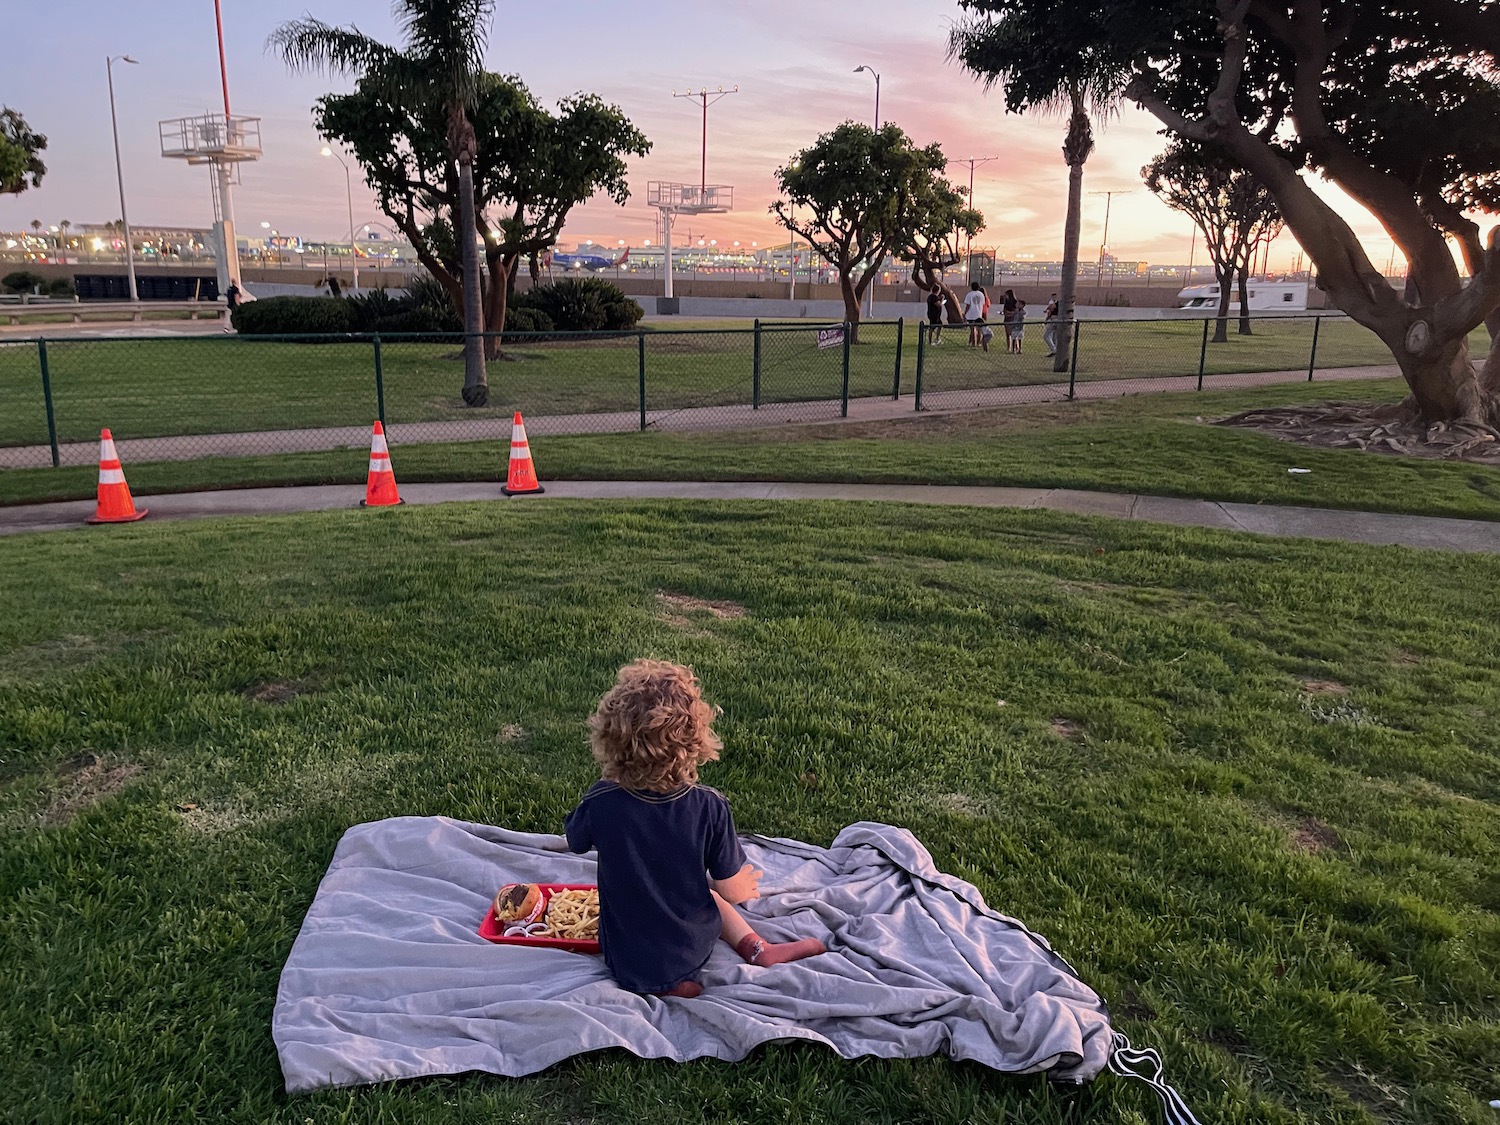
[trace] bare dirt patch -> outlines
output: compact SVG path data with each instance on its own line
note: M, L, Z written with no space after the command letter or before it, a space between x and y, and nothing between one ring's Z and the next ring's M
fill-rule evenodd
M663 611L664 620L678 627L686 627L692 623L686 614L707 613L718 620L731 620L744 617L747 612L744 606L725 600L710 600L674 592L658 591L656 595L657 604Z
M1341 683L1331 680L1301 680L1302 690L1308 694L1315 695L1345 695L1349 694L1349 688Z
M1293 846L1299 851L1308 854L1320 854L1326 851L1343 849L1343 841L1336 831L1315 817L1305 816L1298 820L1292 839Z
M1429 427L1404 415L1400 404L1328 403L1302 407L1284 407L1250 410L1219 421L1217 425L1251 429L1298 444L1329 449L1354 449L1375 453L1500 465L1500 429L1473 423L1437 423Z
M519 741L525 737L526 733L525 729L519 724L510 723L502 726L499 731L497 737L498 741L502 743L511 743Z
M86 752L74 756L60 765L57 771L66 783L51 799L41 817L42 823L49 825L66 824L87 808L125 788L142 770L138 764L129 762L107 763L94 754Z
M983 806L971 796L961 793L952 792L938 794L933 797L931 803L938 809L942 811L976 819L984 815Z
M1049 725L1050 732L1061 739L1072 740L1080 735L1081 729L1078 725L1070 720L1062 718L1055 718Z
M307 685L297 681L270 681L250 688L244 694L249 701L273 705L282 705L288 703L309 690Z

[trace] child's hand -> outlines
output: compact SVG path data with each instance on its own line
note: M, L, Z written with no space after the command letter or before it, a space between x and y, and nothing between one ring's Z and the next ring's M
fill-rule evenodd
M713 887L725 901L735 905L760 897L759 884L764 873L747 863L731 879L714 881Z

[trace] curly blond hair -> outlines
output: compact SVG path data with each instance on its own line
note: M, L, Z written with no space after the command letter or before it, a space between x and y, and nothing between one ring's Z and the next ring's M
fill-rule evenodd
M620 668L615 686L603 697L589 720L591 753L600 766L602 777L631 789L665 792L696 783L699 765L718 759L722 743L710 727L719 711L703 700L694 672L690 668L665 661L641 659Z

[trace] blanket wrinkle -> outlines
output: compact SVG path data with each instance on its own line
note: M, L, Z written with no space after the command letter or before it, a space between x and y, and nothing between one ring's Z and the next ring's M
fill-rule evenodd
M570 854L563 838L433 817L400 817L349 828L335 852L282 972L272 1029L289 1092L478 1070L511 1077L534 1073L575 1054L618 1047L645 1058L741 1060L764 1042L793 1039L823 1044L845 1057L918 1057L938 1053L1013 1074L1044 1072L1062 1081L1086 1082L1106 1067L1114 1038L1106 1006L1038 934L988 907L978 889L937 869L927 849L904 829L865 821L845 827L828 848L766 836L742 837L749 860L765 871L761 897L743 908L755 928L773 941L817 936L831 952L793 964L766 968L747 965L721 944L701 974L706 992L695 1000L642 997L617 988L598 957L487 943L475 932L496 888L512 881L593 883L595 857Z

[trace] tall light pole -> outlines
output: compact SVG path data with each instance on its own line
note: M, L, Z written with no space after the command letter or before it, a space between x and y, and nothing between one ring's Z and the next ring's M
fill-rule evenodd
M1106 197L1106 213L1103 237L1100 250L1099 264L1102 268L1104 254L1108 252L1109 241L1108 235L1112 197L1117 194L1132 194L1131 190L1115 190L1113 191L1100 191L1090 192L1091 195L1102 195Z
M738 92L737 84L727 91L721 85L714 91L709 91L705 88L695 93L690 90L680 93L672 91L673 98L690 98L700 100L702 108L702 140L700 174L700 202L706 194L706 155L707 111L708 107L724 97Z
M326 145L321 148L321 156L335 158L343 167L346 177L346 201L348 209L349 235L351 253L352 287L357 294L359 286L358 261L354 243L354 224L352 212L352 192L349 165L330 147Z
M970 168L967 205L970 210L974 210L974 189L975 167L999 159L998 155L974 158L958 158L947 162L952 163L967 164ZM972 279L972 272L969 264L970 254L971 235L966 235L966 239L964 255L966 271Z
M112 127L121 212L121 218L124 234L128 278L129 298L132 302L138 301L137 281L134 268L131 235L127 216L119 142L116 111L112 80L112 62L122 61L128 64L137 64L137 60L127 54L120 56L108 56L106 65Z
M880 111L879 107L881 75L872 68L862 64L854 69L853 73L867 72L873 75L875 83L875 131L879 131L881 127Z

